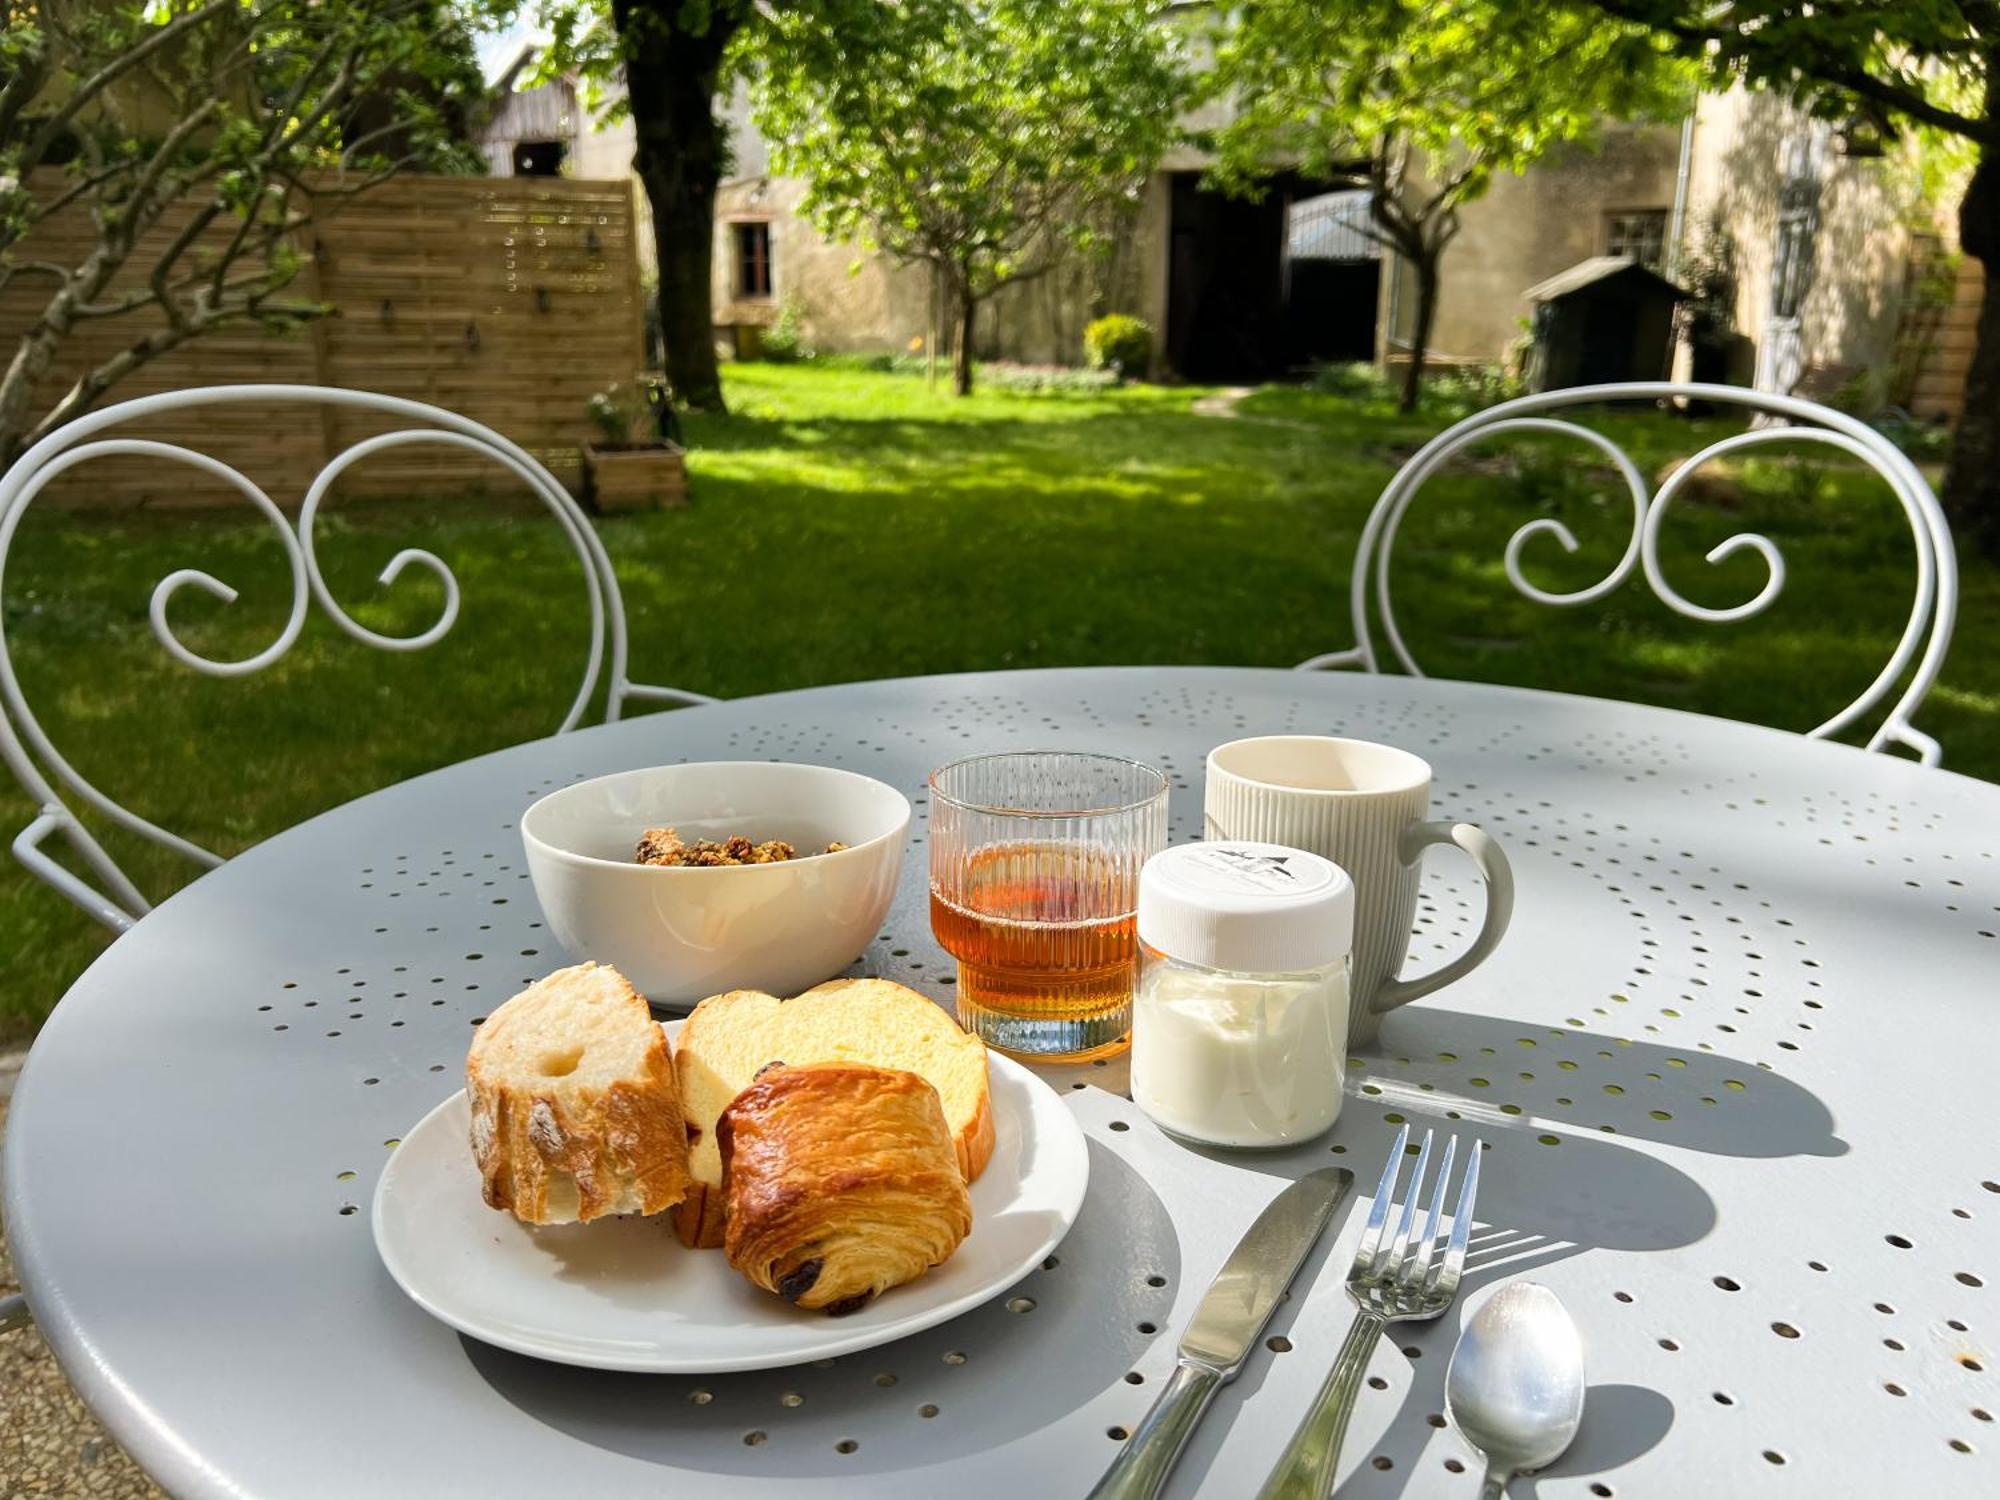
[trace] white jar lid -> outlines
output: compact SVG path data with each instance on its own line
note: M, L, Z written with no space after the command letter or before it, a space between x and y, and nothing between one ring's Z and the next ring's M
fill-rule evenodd
M1138 895L1137 932L1142 942L1174 959L1216 969L1246 973L1297 973L1324 967L1347 956L1352 942L1355 899L1353 884L1345 872L1322 856L1273 844L1234 840L1179 844L1152 856L1142 868Z

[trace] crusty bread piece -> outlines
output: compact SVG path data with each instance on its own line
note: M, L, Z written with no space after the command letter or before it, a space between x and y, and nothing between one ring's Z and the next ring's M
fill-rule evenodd
M948 1258L972 1229L971 1202L937 1092L915 1073L842 1062L768 1067L723 1111L716 1128L727 1202L725 1252L730 1264L756 1285L804 1308L838 1315L853 1311L887 1289L913 1280Z
M478 1028L466 1062L472 1145L486 1202L533 1224L579 1223L610 1214L655 1214L680 1203L687 1189L687 1138L673 1062L663 1031L641 997L615 968L588 963L554 972L497 1008Z
M676 1231L688 1246L717 1247L723 1243L725 1220L721 1161L715 1138L716 1120L764 1066L777 1060L792 1065L848 1061L914 1073L928 1081L938 1094L962 1174L968 1183L980 1175L992 1153L995 1140L984 1043L962 1030L948 1013L916 991L880 979L834 980L787 1001L757 991L735 991L708 998L694 1008L678 1037L676 1063L690 1146L688 1194L674 1214Z

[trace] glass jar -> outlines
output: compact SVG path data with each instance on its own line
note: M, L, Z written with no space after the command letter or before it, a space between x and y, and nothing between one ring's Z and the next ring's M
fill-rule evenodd
M1175 846L1153 857L1142 870L1138 903L1140 976L1134 1002L1131 1077L1132 1098L1162 1129L1197 1142L1232 1147L1278 1147L1311 1139L1331 1127L1340 1113L1344 1083L1354 891L1344 871L1317 855L1275 845L1232 841Z

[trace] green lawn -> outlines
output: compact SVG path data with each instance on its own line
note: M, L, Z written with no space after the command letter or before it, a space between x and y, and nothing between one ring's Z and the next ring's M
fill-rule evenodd
M1147 388L1072 395L931 395L918 377L805 367L738 366L729 373L732 418L691 422L693 506L602 524L629 602L637 676L731 696L847 679L966 669L1119 662L1288 663L1347 643L1348 562L1366 510L1402 456L1462 410L1443 398L1416 420L1398 418L1382 398L1267 389L1226 419L1190 413L1202 391ZM278 543L238 513L27 517L9 562L5 622L30 699L83 772L157 819L225 852L384 782L548 730L574 690L586 634L581 584L552 524L525 511L459 504L348 506L323 527L322 557L336 592L375 629L406 633L433 620L439 592L415 572L387 592L372 577L403 546L430 546L453 563L464 589L464 615L454 636L427 654L377 654L349 642L315 613L294 653L260 677L214 682L165 660L145 623L152 585L172 568L201 566L242 590L232 607L189 593L174 608L185 639L212 654L246 655L275 636L290 602ZM1546 588L1575 588L1600 576L1630 535L1624 504L1574 449L1519 445L1440 479L1410 513L1398 551L1398 590L1412 647L1429 671L1627 696L1805 729L1871 679L1899 629L1911 578L1908 542L1888 497L1838 465L1764 462L1744 471L1737 508L1689 507L1670 522L1669 572L1698 602L1735 603L1762 582L1754 558L1709 567L1699 554L1745 525L1767 531L1787 553L1793 587L1766 617L1739 627L1683 623L1639 588L1580 611L1545 611L1514 596L1500 568L1506 537L1534 515L1562 516L1585 544L1573 558L1544 538L1530 553L1530 573ZM27 1034L102 942L96 927L8 862L0 873L0 1038ZM1970 565L1952 665L1923 718L1958 770L2000 776L2000 572ZM1631 413L1608 423L1649 471L1729 427ZM185 868L147 849L134 862L152 889L169 890ZM0 809L8 837L30 813L9 782Z

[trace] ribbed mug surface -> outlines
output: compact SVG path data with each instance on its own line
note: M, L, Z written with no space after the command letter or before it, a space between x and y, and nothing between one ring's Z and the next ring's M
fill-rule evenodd
M1406 829L1428 818L1431 770L1420 758L1392 748L1299 735L1232 742L1211 753L1205 791L1205 838L1272 842L1318 854L1345 869L1356 889L1349 1041L1357 1046L1373 1041L1381 1020L1372 1003L1383 984L1399 973L1407 955L1421 876L1420 865L1402 861L1399 849ZM1258 747L1283 745L1286 758L1310 757L1314 747L1360 746L1401 774L1382 787L1289 786L1241 775L1217 764L1218 758L1256 762Z

